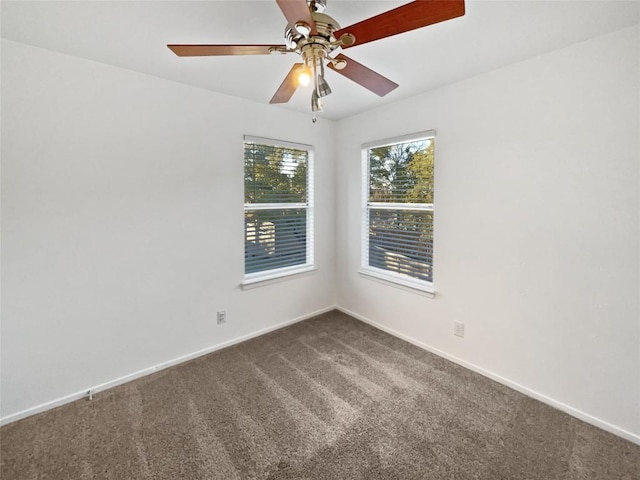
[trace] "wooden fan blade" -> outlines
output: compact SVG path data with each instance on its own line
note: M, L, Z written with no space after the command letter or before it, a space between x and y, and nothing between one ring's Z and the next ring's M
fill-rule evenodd
M305 65L302 63L295 63L289 72L269 103L271 104L278 103L287 103L290 99L296 90L298 86L298 81L296 75L298 69Z
M328 67L340 74L348 78L371 91L379 96L384 96L399 86L396 83L379 74L365 66L349 58L340 53L335 59L347 61L346 66L340 70L336 69L332 63L328 63Z
M316 35L318 34L316 26L306 0L275 0L289 23L292 24L300 21L309 25L311 29L311 35Z
M182 57L195 56L213 56L236 55L263 55L270 54L272 49L286 50L286 45L189 45L171 44L167 47L172 50L175 54Z
M349 33L355 36L354 45L344 46L342 48L359 45L405 32L465 15L465 7L464 0L417 0L404 5L334 32L335 37L338 38L345 33Z

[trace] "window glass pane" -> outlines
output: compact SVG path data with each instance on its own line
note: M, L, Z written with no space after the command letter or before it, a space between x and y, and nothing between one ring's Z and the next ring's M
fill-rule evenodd
M409 276L414 278L431 282L433 277L432 271L433 255L433 211L381 210L371 209L369 215L369 266Z
M433 203L434 147L434 143L432 138L378 147L369 149L369 165L370 171L369 186L369 202L414 203Z
M433 288L433 230L434 208L434 131L408 135L394 140L384 140L379 143L363 146L363 173L366 177L363 183L363 204L365 208L362 223L362 264L364 273L370 273L401 284L414 286L419 289L425 290Z
M244 148L245 218L245 274L263 273L267 276L274 271L289 267L313 265L313 243L311 238L313 229L313 191L310 177L312 170L312 150L305 146L275 140L273 144L267 139L263 142L259 139L245 137Z
M305 203L307 199L307 183L308 151L276 146L245 142L245 203Z
M305 264L307 260L307 209L271 209L267 210L245 210L245 273L254 273L268 270Z

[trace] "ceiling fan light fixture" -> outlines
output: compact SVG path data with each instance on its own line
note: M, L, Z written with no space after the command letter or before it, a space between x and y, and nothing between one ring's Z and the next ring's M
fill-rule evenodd
M316 90L319 97L324 97L332 93L331 89L324 77L325 76L324 63L320 59L320 71L317 76L316 83Z
M322 112L323 108L321 100L316 91L314 90L311 101L312 111L313 113L318 112Z
M324 78L325 77L319 77L318 80L317 90L319 98L320 97L324 97L332 93L332 91L330 87Z
M306 67L301 67L298 72L297 76L297 80L299 85L305 87L309 85L310 84L312 75L310 70Z

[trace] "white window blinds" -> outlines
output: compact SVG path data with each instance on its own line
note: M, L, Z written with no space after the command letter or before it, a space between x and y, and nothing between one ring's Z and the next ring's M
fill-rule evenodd
M251 137L245 137L244 145L245 199L244 211L245 223L245 277L249 279L267 274L294 272L301 267L313 265L312 216L312 149L308 146Z
M363 146L363 195L362 270L387 279L426 290L431 290L433 279L433 223L434 207L433 203L434 165L434 131Z

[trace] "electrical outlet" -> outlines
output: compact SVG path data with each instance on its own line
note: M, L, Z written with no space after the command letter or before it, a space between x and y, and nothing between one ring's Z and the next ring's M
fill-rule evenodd
M460 337L464 337L464 323L458 321L454 321L454 335Z
M217 324L222 324L226 323L226 311L224 310L220 310L218 311L217 312Z

